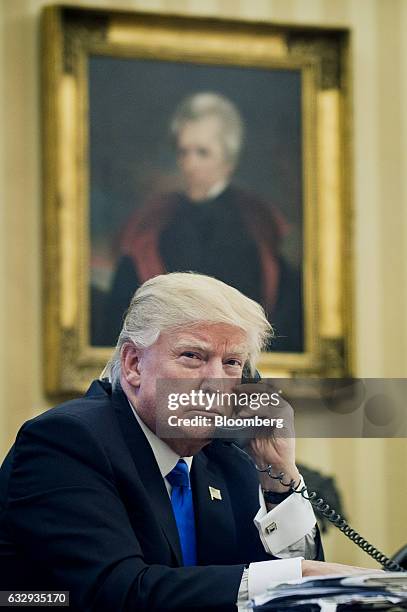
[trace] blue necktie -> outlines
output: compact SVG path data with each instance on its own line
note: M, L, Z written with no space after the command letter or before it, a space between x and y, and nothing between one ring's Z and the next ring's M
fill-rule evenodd
M190 484L188 467L184 460L180 459L174 468L166 477L172 487L171 496L171 500L177 526L179 535L183 558L184 566L196 565L196 539L194 513L192 495Z

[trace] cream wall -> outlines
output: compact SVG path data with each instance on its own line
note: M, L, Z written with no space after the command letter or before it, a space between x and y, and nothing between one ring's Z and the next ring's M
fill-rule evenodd
M357 373L361 376L407 376L407 118L403 109L407 108L407 43L404 34L407 27L407 2L403 0L181 0L74 1L69 4L146 10L318 25L349 26L353 34L354 144L354 169L355 331ZM43 0L0 0L0 52L2 67L0 71L1 127L0 167L1 171L0 231L0 332L2 339L0 350L2 400L0 407L0 455L4 455L18 427L26 418L49 405L42 392L41 315L41 261L42 253L41 220L39 77L38 20ZM336 476L343 491L347 510L353 525L377 545L390 553L407 540L404 516L407 503L406 477L407 443L403 440L299 440L299 455L301 460ZM375 566L338 532L326 538L327 556L332 560Z

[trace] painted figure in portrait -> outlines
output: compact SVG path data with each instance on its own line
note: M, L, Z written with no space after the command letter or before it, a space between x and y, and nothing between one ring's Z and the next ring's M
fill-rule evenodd
M115 344L125 310L134 291L149 278L165 272L189 270L213 276L235 287L246 295L263 304L276 332L276 337L269 350L299 352L303 350L301 271L285 258L281 251L281 244L290 227L281 211L254 190L239 185L234 175L244 142L245 125L237 106L225 96L215 92L202 91L188 96L181 101L175 110L169 127L180 178L179 189L151 193L141 207L135 209L123 226L118 239L119 255L105 302L104 325L104 344Z

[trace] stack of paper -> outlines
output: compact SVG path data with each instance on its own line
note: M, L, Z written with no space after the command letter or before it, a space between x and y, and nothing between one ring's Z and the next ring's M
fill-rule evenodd
M248 608L257 612L271 612L289 610L298 610L302 612L324 612L370 610L381 610L396 611L407 610L407 573L376 572L349 576L341 576L333 575L321 577L311 577L298 580L272 583L266 592L251 602Z

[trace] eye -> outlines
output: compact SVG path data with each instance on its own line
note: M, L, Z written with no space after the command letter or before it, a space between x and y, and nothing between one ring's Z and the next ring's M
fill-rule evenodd
M210 153L208 149L206 148L200 147L197 149L197 153L199 157L204 158L208 157Z
M203 357L200 354L193 351L183 351L179 356L179 360L180 364L187 368L198 368L201 366Z
M226 363L226 365L229 365L234 367L238 367L242 368L242 361L238 359L229 359Z
M192 359L200 359L200 356L197 354L190 351L184 351L181 355L182 357L186 357Z

